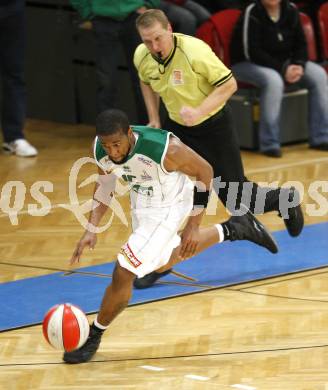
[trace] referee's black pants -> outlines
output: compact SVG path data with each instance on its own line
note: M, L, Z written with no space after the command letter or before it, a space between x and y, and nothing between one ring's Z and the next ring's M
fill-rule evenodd
M173 121L168 116L163 127L168 131L172 131L184 143L195 151L212 165L215 179L213 187L222 202L228 210L232 212L239 209L239 203L246 204L254 214L276 210L274 211L279 211L279 200L280 188L275 189L260 187L255 183L250 182L245 176L237 137L234 127L231 113L229 108L225 107L221 111L199 125L189 127L181 125Z

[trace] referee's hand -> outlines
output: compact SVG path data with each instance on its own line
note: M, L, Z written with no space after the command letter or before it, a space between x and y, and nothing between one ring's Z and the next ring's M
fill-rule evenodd
M200 119L201 115L198 109L196 108L185 106L183 106L180 111L180 115L182 120L186 126L192 126L197 123L198 120Z

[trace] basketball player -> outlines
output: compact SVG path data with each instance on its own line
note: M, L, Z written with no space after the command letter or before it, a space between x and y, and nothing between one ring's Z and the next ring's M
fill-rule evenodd
M252 185L249 195L250 201L250 210L254 213L276 211L282 216L290 236L297 236L301 233L304 223L298 191L294 188L275 189L259 187L256 183L251 183L245 178L239 147L230 111L226 106L226 102L236 90L237 84L230 70L218 58L206 43L194 37L174 33L165 14L160 10L150 9L138 17L136 24L143 43L137 47L134 56L134 62L139 74L140 82L149 117L149 127L161 128L159 112L159 98L161 98L168 112L168 116L163 127L169 130L212 165L215 177L221 180L220 186L214 188L223 204L232 212L228 197L229 183L239 183L237 198L235 204L237 209L241 199L244 182ZM151 280L136 279L135 287L141 288L151 286ZM255 207L261 203L265 207ZM294 206L288 208L289 203Z
M273 239L260 222L247 209L241 217L234 216L222 224L200 229L200 224L207 205L213 174L211 166L201 157L169 132L142 126L130 126L127 116L121 110L106 110L97 117L96 124L97 136L94 143L94 156L101 174L113 174L127 182L131 186L130 194L132 213L132 233L128 240L121 248L113 274L111 285L105 291L98 316L91 326L89 338L84 346L74 352L65 352L63 359L68 363L80 363L90 360L98 348L103 332L120 312L126 307L130 300L134 277L142 277L155 271L166 272L175 264L198 253L211 245L227 240L248 240L266 248L272 253L276 253L278 249ZM96 243L96 234L89 230L84 233L73 254L71 264L78 262L85 246L94 247ZM89 226L98 226L102 217L108 208L106 204L101 203L98 207L93 209L89 218ZM195 188L188 175L196 178L198 184ZM179 237L178 231L185 219L186 223ZM97 182L95 192L100 189Z

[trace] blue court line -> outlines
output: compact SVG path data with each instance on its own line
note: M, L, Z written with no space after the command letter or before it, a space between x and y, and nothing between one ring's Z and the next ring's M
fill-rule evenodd
M282 231L274 233L280 249L279 253L274 255L248 242L225 243L213 246L195 257L176 266L175 270L197 279L197 283L214 287L220 287L316 268L328 265L328 223L306 226L301 236L294 238L289 237L286 231ZM70 302L80 306L86 313L92 313L98 310L104 290L110 282L110 278L81 273L92 272L111 275L114 267L114 262L77 269L78 273L73 273L66 277L64 272L58 272L48 275L24 279L0 284L0 331L37 324L41 322L46 311L53 305L63 302ZM171 284L155 284L152 288L144 290L134 290L131 305L169 298L206 290L171 274L162 279L164 281L181 283L185 285Z

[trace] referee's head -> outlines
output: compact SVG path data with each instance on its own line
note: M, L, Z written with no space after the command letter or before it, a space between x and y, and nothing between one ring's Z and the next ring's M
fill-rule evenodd
M162 11L158 9L149 9L143 13L139 15L136 21L136 26L138 30L141 28L148 28L152 26L157 22L161 24L164 29L167 29L168 25L170 24L168 19L165 13Z
M136 26L142 40L152 55L160 62L165 60L170 54L172 50L174 45L172 28L168 19L164 12L158 9L149 9L139 16L136 21Z

